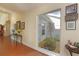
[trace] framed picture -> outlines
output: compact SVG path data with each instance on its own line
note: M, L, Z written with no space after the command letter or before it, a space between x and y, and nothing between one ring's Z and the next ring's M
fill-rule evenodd
M66 29L69 30L76 30L76 21L67 21L66 24Z
M76 4L71 4L73 5L66 6L66 14L73 13L77 13L77 9L78 5Z
M25 28L25 22L21 22L21 29L24 30Z
M16 29L21 29L21 21L17 21L16 24Z

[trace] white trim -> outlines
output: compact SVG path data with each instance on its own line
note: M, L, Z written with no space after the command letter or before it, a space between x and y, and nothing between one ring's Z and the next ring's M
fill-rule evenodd
M36 45L38 48L38 24L39 20L38 16L36 16Z
M25 43L22 43L25 45L33 49L45 54L49 56L60 56L60 55L54 52L52 52L48 50L38 47L35 47Z
M50 56L60 56L60 53L58 53L52 52L43 48L40 48L38 45L38 30L39 20L39 16L40 15L36 16L36 47L28 45L26 45L36 50L41 52ZM61 24L61 20L60 23ZM61 10L61 9L60 8L60 10ZM61 13L61 12L60 11L60 13ZM61 17L60 16L60 18L61 18ZM60 26L61 26L62 25L60 25Z

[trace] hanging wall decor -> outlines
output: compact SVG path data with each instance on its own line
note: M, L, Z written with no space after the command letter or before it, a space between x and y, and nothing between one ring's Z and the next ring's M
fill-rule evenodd
M19 29L21 29L21 21L17 21L16 23L16 27L17 31Z
M78 19L78 10L77 12L78 8L78 5L76 4L71 4L73 5L66 6L65 13L66 17L65 15L65 21L74 21Z
M76 21L78 18L78 4L71 4L73 5L66 6L65 12L65 16L66 28L68 30L76 30Z
M73 13L77 13L77 4L71 4L73 5L66 6L66 14Z
M21 22L21 29L24 30L25 28L25 22Z
M69 30L75 30L76 28L76 21L67 21L66 24L66 29Z

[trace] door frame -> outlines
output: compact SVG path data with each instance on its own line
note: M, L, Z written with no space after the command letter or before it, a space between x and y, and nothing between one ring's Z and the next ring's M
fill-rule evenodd
M38 35L39 32L38 32L38 25L39 25L39 16L42 15L42 14L40 14L36 16L36 47L38 47L39 48L39 51L41 49L41 50L44 50L42 52L46 53L46 54L50 54L50 55L60 55L60 53L51 52L52 51L47 50L38 46L38 36L40 36ZM51 11L48 11L48 12L43 13L43 14L51 13L51 12L57 11L57 10L60 10L60 14L61 14L61 8L59 8ZM60 40L61 40L61 21L60 21ZM60 20L61 20L61 17L60 17ZM61 43L61 42L60 43ZM60 44L61 45L61 44ZM61 46L60 47L61 47Z
M10 12L0 10L0 12L8 15L8 19L10 22L11 25L11 15L12 17L11 13L8 13ZM10 34L9 33L9 35L10 35Z

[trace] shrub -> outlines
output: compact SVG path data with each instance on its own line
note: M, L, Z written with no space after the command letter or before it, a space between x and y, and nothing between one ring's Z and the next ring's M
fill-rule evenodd
M50 37L48 38L47 38L40 42L39 45L42 49L43 48L53 51L51 50L55 50L56 46L56 40Z

